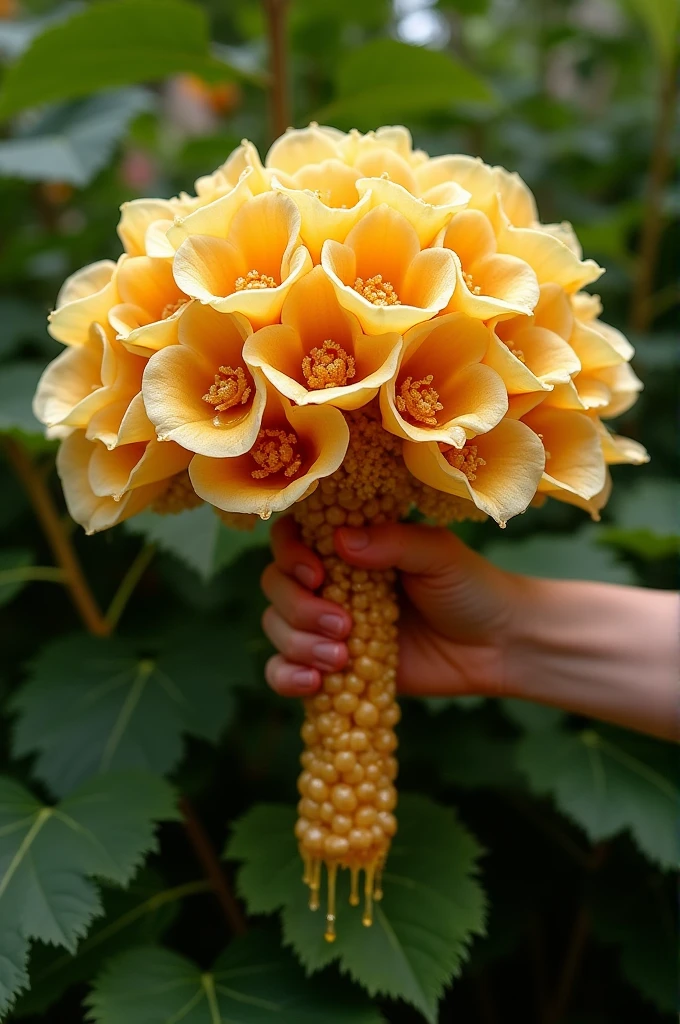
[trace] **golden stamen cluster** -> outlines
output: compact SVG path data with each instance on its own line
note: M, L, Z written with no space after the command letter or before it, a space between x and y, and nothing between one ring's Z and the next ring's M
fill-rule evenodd
M250 397L252 389L248 383L243 367L238 366L234 369L230 366L221 365L207 393L202 396L203 400L214 406L217 412L225 411L239 404L245 405Z
M431 387L434 375L430 374L415 382L411 376L406 377L400 387L400 392L395 399L396 408L401 412L405 412L415 420L431 426L437 425L436 413L445 408L439 401L439 393Z
M308 356L303 357L302 370L309 388L313 390L344 386L355 377L356 371L355 359L346 352L342 346L327 338L320 347L313 347Z
M259 273L256 269L248 271L246 275L237 277L235 281L235 291L250 290L258 290L277 287L276 282L272 276Z
M370 277L365 281L360 277L357 277L353 285L353 289L374 305L379 306L383 306L400 305L400 300L393 285L388 281L384 281L381 274L377 274Z
M295 448L298 443L298 439L295 433L277 429L267 428L259 431L257 440L252 450L252 457L260 468L250 472L253 479L264 479L273 474L283 471L284 476L289 478L294 476L300 468L302 461L300 455L295 453Z

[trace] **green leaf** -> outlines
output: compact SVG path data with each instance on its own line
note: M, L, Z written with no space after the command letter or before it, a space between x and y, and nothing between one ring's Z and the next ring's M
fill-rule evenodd
M44 368L43 364L28 362L19 362L2 367L0 374L0 433L17 431L30 435L44 435L44 428L32 413L32 401L38 381Z
M680 522L677 515L680 504L680 483L673 479L647 478L635 482L632 486L624 488L614 496L613 507L616 525L601 529L599 541L646 559L657 559L671 557L680 551Z
M125 133L129 123L138 113L148 109L152 103L150 95L142 89L127 89L101 95L82 101L60 106L47 112L26 134L0 142L0 174L35 181L61 181L80 187L87 185L100 170L109 162L113 149Z
M565 717L564 712L556 708L529 701L511 698L503 698L499 703L504 713L522 730L528 732L538 731L556 727Z
M23 588L26 582L16 571L24 569L32 564L33 557L30 552L20 549L13 549L0 552L0 607L10 602Z
M11 707L18 715L13 740L15 756L38 753L33 772L57 794L65 794L84 780L100 772L135 768L162 774L172 771L182 755L182 733L189 733L215 743L234 712L233 684L239 681L225 654L225 635L195 626L174 632L155 658L118 638L97 639L84 634L58 639L43 649L31 666L29 681L12 697Z
M168 950L150 947L129 950L112 961L98 979L87 1001L90 1008L88 1019L98 1024L200 1024L265 1024L269 1021L284 1024L379 1024L382 1016L368 1001L353 993L349 985L330 979L316 982L306 979L291 955L281 948L275 938L263 931L255 931L232 942L210 971L204 971L186 958Z
M645 26L653 48L662 65L666 68L670 68L677 50L677 37L680 7L677 0L621 0L622 6L640 20Z
M200 75L225 79L234 77L234 69L210 56L207 18L200 5L184 0L103 0L44 30L7 70L0 93L0 117L8 117L26 108L60 100L76 98L117 86L156 81L178 72L193 72Z
M575 535L544 534L523 540L494 541L484 548L484 555L501 569L543 578L592 580L633 585L637 581L633 569L618 561L614 553L598 545L601 527L595 526L585 526Z
M454 811L417 796L402 796L399 811L399 831L394 840L383 878L384 899L376 905L373 927L362 927L360 910L348 906L349 884L346 872L341 872L338 887L337 940L331 945L323 939L324 919L309 910L307 890L300 881L301 865L293 830L295 810L269 805L255 808L237 823L226 856L245 862L238 872L238 888L253 913L267 913L283 907L284 940L292 946L308 971L316 971L334 961L373 996L379 993L406 1000L434 1023L438 999L453 974L458 974L474 935L484 934L485 900L475 872L481 848L457 819Z
M13 1011L13 1018L42 1014L73 985L91 980L107 959L135 944L153 943L167 930L176 915L181 899L193 893L206 891L208 883L201 881L164 889L160 877L148 868L143 868L126 889L103 887L101 893L103 916L95 921L85 938L79 942L75 955L56 947L37 942L32 946L29 965L31 988L19 1000Z
M592 917L595 936L604 944L617 946L619 951L619 967L626 980L662 1011L670 1015L677 1010L678 949L676 928L671 909L672 896L661 887L657 875L646 881L628 873L625 877L610 870L601 874L593 894Z
M231 564L242 552L268 543L270 524L259 521L253 530L237 530L226 527L208 503L176 515L158 515L147 511L126 522L125 527L127 531L145 536L147 540L180 559L204 580L208 580L217 572Z
M0 300L0 353L3 357L14 354L24 341L36 343L54 356L57 346L47 334L47 309L43 309L37 304L33 304L15 297L3 296Z
M427 115L456 108L463 104L475 103L490 104L493 98L490 87L475 74L446 54L386 39L379 39L357 48L349 48L340 63L336 83L336 98L315 116L319 121L366 130L380 123L401 122L405 117Z
M462 15L475 15L480 16L485 15L489 7L490 0L439 0L439 6L446 8L452 8Z
M110 775L92 781L54 807L43 805L25 788L11 779L0 779L0 1015L7 1012L18 992L28 985L27 963L30 940L36 939L74 951L79 938L84 935L91 921L103 912L98 888L91 879L95 876L124 886L130 881L146 853L155 848L154 825L158 820L178 818L173 792L163 780L142 774Z
M463 721L452 723L450 741L440 752L437 759L442 778L448 783L465 788L523 788L523 781L516 768L514 757L514 740L495 734L489 727L486 719L479 716L471 716Z
M550 795L561 812L575 821L593 842L605 840L629 830L643 854L667 870L677 865L678 853L677 820L680 793L675 782L676 758L673 746L649 738L602 726L577 733L554 729L531 733L521 740L517 749L517 763L535 793Z

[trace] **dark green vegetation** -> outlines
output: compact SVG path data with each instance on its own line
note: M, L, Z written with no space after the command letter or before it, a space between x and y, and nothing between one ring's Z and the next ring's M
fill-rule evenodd
M167 520L149 515L91 539L66 525L66 558L72 545L85 578L78 616L44 528L64 517L51 444L43 440L29 407L39 370L58 350L43 324L64 276L86 263L118 254L115 230L119 203L136 195L170 195L219 164L244 135L265 151L271 138L266 87L267 10L252 0L100 0L76 14L47 0L24 0L22 18L0 21L0 54L6 64L0 89L0 432L0 1019L76 1024L88 1017L100 1024L265 1024L362 1024L453 1021L475 1024L662 1024L675 1018L677 959L670 870L677 859L677 766L672 748L661 743L514 701L408 701L400 731L401 821L375 926L367 931L342 903L335 946L322 943L322 922L307 910L292 833L300 708L273 696L261 681L267 646L259 631L259 574L267 559L266 530L249 537L228 532L205 507ZM383 0L293 0L288 17L289 64L295 124L316 116L345 128L404 122L429 152L471 152L520 172L536 192L544 221L572 219L586 251L609 269L599 285L607 319L630 335L647 390L616 428L648 445L653 461L641 469L614 467L615 496L596 527L574 508L552 503L512 522L502 535L492 523L460 527L467 540L506 567L536 573L672 587L679 544L673 417L678 349L670 336L677 304L678 190L667 181L672 155L676 0L494 0L445 0L425 9L451 37L444 50L410 49L388 38L409 25ZM197 72L216 87L200 133L177 72ZM97 638L107 627L98 609L109 608L116 635Z

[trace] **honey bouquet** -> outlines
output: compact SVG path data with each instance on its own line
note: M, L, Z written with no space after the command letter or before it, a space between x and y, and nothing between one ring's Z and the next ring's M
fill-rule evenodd
M575 504L597 519L611 492L609 464L646 462L645 448L605 426L634 403L642 385L630 367L633 348L619 331L602 321L599 297L588 290L604 271L585 258L570 224L541 224L533 196L519 176L468 155L427 156L398 125L363 134L314 125L279 137L263 162L252 144L244 141L217 171L196 181L194 194L124 203L118 229L124 252L116 262L102 260L70 276L59 293L48 331L64 348L40 379L33 406L49 437L60 439L57 465L70 515L89 533L105 530L146 509L172 515L206 502L232 528L250 530L258 520L287 512L325 565L324 597L347 608L353 619L347 667L324 677L321 692L306 701L296 834L312 910L325 898L325 936L335 937L337 872L350 871L350 900L368 927L382 891L381 873L398 827L396 733L400 712L396 697L399 610L394 572L353 569L334 552L334 529L401 520L415 510L437 525L489 517L499 525L549 499Z

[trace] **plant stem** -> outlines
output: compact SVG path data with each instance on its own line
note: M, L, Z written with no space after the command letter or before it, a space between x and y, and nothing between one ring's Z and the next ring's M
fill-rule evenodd
M638 331L648 330L653 317L651 297L663 226L663 207L664 190L671 171L671 143L675 118L676 96L676 81L677 62L671 61L668 68L663 70L659 93L657 119L650 163L647 191L633 290L631 313L631 326Z
M566 1012L581 965L584 952L592 929L592 917L590 909L586 902L583 902L576 913L553 1000L546 1012L543 1024L559 1024ZM602 842L595 845L592 849L587 868L588 872L595 873L601 868L609 853L609 843Z
M46 566L21 566L15 568L4 570L0 570L0 586L8 585L16 583L41 581L59 583L66 583L66 576L64 570L58 567Z
M287 20L289 0L263 0L268 28L270 63L270 118L273 138L281 136L290 125L290 112L287 59Z
M142 548L130 566L122 580L107 610L105 618L110 630L114 631L137 585L154 557L156 548L152 543Z
M111 631L88 584L76 555L45 482L23 445L12 437L3 437L3 445L8 458L28 495L57 562L62 570L73 601L88 631L96 636L107 636Z
M221 864L210 838L190 801L186 796L181 796L179 804L180 810L183 816L185 829L198 860L221 906L228 923L234 935L244 935L247 929L246 921L240 906L232 892Z

